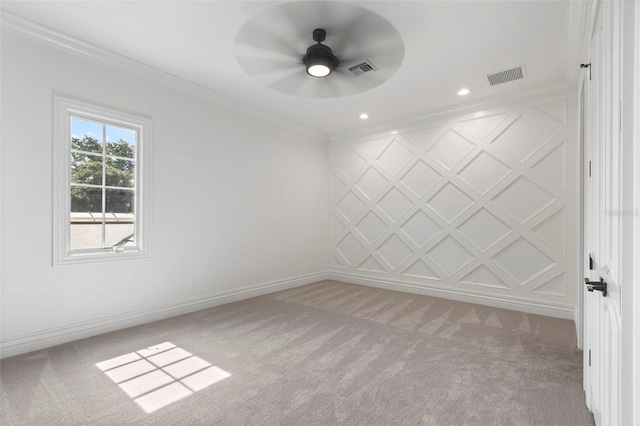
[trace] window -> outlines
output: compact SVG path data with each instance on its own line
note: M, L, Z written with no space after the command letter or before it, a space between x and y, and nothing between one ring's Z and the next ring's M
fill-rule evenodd
M55 96L54 100L56 113L54 146L54 264L148 256L148 222L146 215L148 204L148 166L144 161L149 158L150 123L147 119Z

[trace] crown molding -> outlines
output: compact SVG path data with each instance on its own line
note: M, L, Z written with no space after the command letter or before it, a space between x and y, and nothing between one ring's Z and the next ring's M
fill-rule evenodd
M61 50L68 53L111 66L119 70L131 73L151 81L165 88L193 97L201 99L214 106L259 120L294 130L313 139L327 141L328 135L270 112L220 93L209 88L171 74L71 36L9 12L1 10L0 25L1 29L38 43Z
M411 127L423 125L424 123L447 119L456 116L476 112L482 109L491 109L545 97L570 93L575 91L575 86L563 80L510 93L457 105L447 108L438 109L418 115L398 120L394 120L362 128L351 130L330 135L329 139L330 143L385 136L405 130Z

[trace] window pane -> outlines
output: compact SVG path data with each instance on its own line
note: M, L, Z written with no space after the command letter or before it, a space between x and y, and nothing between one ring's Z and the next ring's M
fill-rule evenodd
M71 182L74 183L100 185L102 185L102 156L91 155L78 153L71 153Z
M106 150L108 154L128 158L135 158L135 146L136 132L132 130L111 126L106 126L106 131L107 145Z
M102 190L99 188L77 187L73 186L71 190L70 236L70 249L102 248Z
M118 159L106 158L106 186L112 186L132 188L135 186L135 164L133 161Z
M110 213L121 214L134 213L134 191L122 189L106 189L106 207L105 212Z
M72 149L90 152L102 153L103 128L101 123L98 123L89 121L75 117L71 117L71 137Z
M134 208L135 192L128 190L124 190L106 189L106 205L107 205L105 217L106 226L105 233L105 247L111 247L115 245L128 246L134 245L133 237L134 231Z
M90 212L96 214L101 214L102 210L102 189L96 188L73 186L71 189L71 212Z

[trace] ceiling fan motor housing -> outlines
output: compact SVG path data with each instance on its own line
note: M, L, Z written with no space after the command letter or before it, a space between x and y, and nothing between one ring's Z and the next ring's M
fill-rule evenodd
M326 38L326 32L324 29L320 28L313 30L313 40L319 42L319 43L325 40Z
M326 39L326 31L323 29L317 29L313 31L313 39L319 43L313 45L308 48L306 54L303 58L303 61L307 68L307 73L317 78L309 72L310 67L320 65L325 66L330 70L329 74L338 66L339 62L332 52L331 48L320 43Z

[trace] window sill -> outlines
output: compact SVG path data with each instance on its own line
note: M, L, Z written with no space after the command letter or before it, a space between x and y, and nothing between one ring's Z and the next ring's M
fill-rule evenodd
M135 259L146 258L150 257L148 252L141 250L131 250L133 251L116 252L110 251L106 251L103 253L78 253L68 254L58 259L54 260L54 266L57 266L71 264L77 264L97 262L117 261Z

